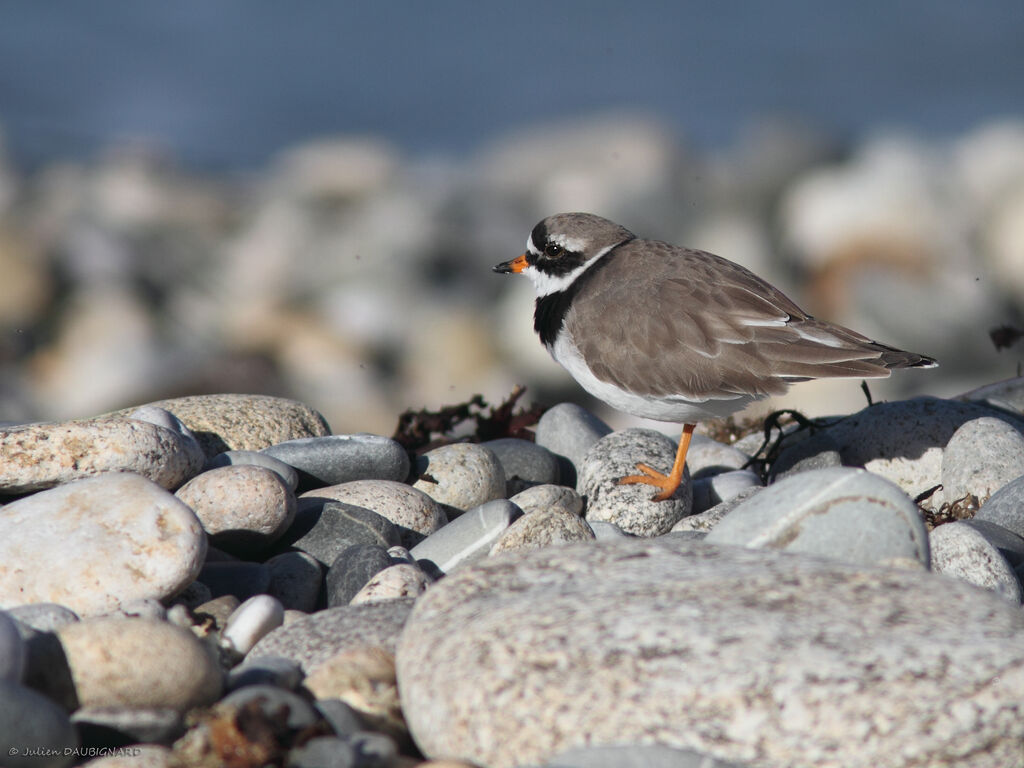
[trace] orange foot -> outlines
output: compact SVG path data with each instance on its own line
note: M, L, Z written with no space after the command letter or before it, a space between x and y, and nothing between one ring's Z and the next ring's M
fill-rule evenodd
M617 484L647 484L660 488L661 492L652 497L652 501L661 501L669 499L675 492L681 483L684 472L686 456L695 425L685 423L672 469L667 476L642 463L637 464L637 469L643 474L625 476L619 480Z

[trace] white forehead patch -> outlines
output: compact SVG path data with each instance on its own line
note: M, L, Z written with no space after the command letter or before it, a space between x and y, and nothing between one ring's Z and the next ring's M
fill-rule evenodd
M582 253L586 245L586 241L580 238L576 238L565 235L556 234L548 236L548 241L555 244L572 253ZM533 254L539 256L542 252L544 243L539 247L533 242L531 234L527 241L527 250Z

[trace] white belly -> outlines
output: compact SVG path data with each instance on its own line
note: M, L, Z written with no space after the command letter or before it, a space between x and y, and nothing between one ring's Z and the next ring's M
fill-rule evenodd
M744 408L758 398L744 396L698 401L688 400L681 396L660 397L644 396L632 393L600 380L594 375L567 333L559 332L554 346L548 348L554 359L565 368L587 392L616 409L643 418L678 423L693 423L725 417Z

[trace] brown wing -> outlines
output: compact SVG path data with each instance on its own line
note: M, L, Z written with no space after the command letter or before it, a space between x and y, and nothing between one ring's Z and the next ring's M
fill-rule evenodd
M644 395L683 395L693 399L722 399L739 395L759 396L783 393L790 382L823 377L886 377L891 367L934 364L927 358L880 345L853 331L811 318L779 290L744 268L714 255L651 241L632 241L604 257L614 260L597 270L582 288L565 323L596 377ZM587 327L584 337L578 330Z

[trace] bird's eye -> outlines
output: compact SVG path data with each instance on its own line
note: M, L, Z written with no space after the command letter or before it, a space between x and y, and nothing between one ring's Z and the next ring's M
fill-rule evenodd
M564 248L561 246L554 243L548 243L545 245L544 252L545 256L549 258L559 258L564 252Z

